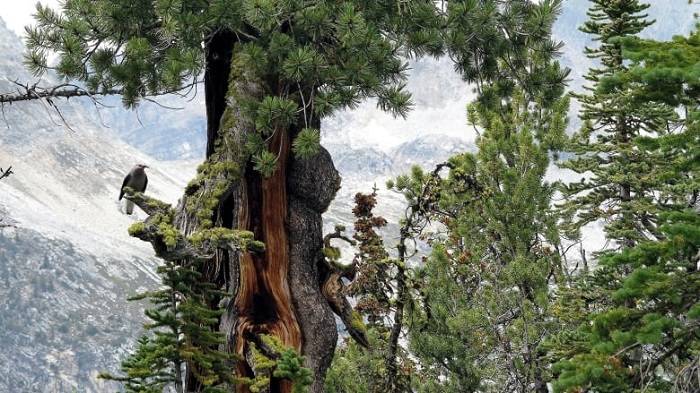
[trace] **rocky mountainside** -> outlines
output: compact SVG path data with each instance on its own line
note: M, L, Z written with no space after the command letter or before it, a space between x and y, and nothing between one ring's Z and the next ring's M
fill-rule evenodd
M149 246L127 235L126 228L136 219L120 213L117 197L123 176L135 162L142 162L151 165L149 192L173 203L186 181L194 172L194 164L185 162L161 162L127 145L93 119L84 102L60 103L61 110L74 132L63 126L55 113L48 110L44 102L20 103L4 107L4 119L0 119L0 167L13 166L14 174L0 182L0 225L11 225L0 230L0 335L0 392L45 392L106 391L94 377L101 370L114 368L141 332L143 305L126 303L126 298L140 290L151 288L156 284L154 270L157 262ZM8 80L32 80L21 66L22 43L0 22L0 91L10 91L13 85Z

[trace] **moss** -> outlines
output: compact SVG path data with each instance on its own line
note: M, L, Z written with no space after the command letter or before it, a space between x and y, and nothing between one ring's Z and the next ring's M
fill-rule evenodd
M366 326L361 315L355 310L353 310L351 315L351 319L350 321L351 327L357 331L363 332L366 336L367 332Z
M243 249L254 251L264 251L264 243L254 240L254 236L252 232L248 231L228 229L229 228L216 227L218 228L204 229L200 230L192 234L188 239L193 244L196 246L200 246L206 242L217 244L228 242L233 242Z
M164 213L158 213L150 217L150 224L157 226L159 235L161 235L164 242L168 248L174 248L181 235L179 231L173 226L174 214L174 209L170 209Z
M280 353L286 349L287 348L278 337L271 335L266 334L261 336L262 341L268 346L277 352Z
M171 207L170 205L155 199L148 199L146 203L148 206L154 208L164 210L170 209Z
M136 237L144 233L146 227L144 223L145 222L136 222L129 227L128 230L129 235L133 237Z
M201 227L208 228L212 226L211 219L223 196L230 188L233 182L237 181L241 176L239 165L232 161L228 160L218 161L220 154L214 154L209 160L198 167L198 175L186 186L186 193L191 197L187 199L185 206L186 211L199 219ZM206 191L195 198L194 194L205 186Z
M340 249L336 247L324 247L322 251L325 257L331 261L332 262L334 262L340 259L341 255Z
M254 365L257 370L269 370L275 367L277 363L276 361L269 358L256 349L252 348L253 359L255 363Z
M260 241L250 241L252 242L248 243L247 249L250 251L261 252L265 251L265 246L264 242Z

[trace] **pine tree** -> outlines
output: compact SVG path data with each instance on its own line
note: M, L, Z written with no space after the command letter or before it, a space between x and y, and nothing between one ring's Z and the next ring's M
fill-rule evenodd
M560 165L582 175L581 181L571 183L562 189L565 199L562 210L570 226L566 229L572 237L576 237L581 227L597 220L604 220L608 239L615 240L620 246L629 247L642 240L661 236L657 228L657 216L662 207L658 202L659 183L657 174L653 169L666 158L635 147L634 139L642 135L660 136L666 133L675 116L672 108L657 101L642 101L634 98L636 84L618 76L629 69L624 60L621 40L635 36L652 23L643 12L650 6L636 0L615 1L607 0L592 0L592 5L588 13L589 19L580 30L593 35L598 47L584 49L587 56L600 62L600 67L590 69L586 79L591 83L586 94L575 94L582 107L580 117L584 126L573 136L569 149L576 157Z
M284 345L305 355L306 364L313 372L313 391L319 391L335 345L336 333L332 311L320 290L318 262L321 251L321 213L326 210L340 182L327 152L319 144L321 119L342 108L353 107L365 97L376 97L379 108L403 117L411 107L410 95L404 89L406 57L441 53L440 20L434 2L427 0L392 2L359 1L249 0L138 0L71 0L64 2L60 13L38 5L36 26L27 30L27 64L38 73L51 69L64 78L80 84L44 90L29 86L25 94L2 97L3 103L43 97L96 96L121 93L125 106L134 107L144 96L187 91L203 73L207 115L207 159L187 188L172 221L164 222L150 216L138 237L152 243L158 254L168 261L184 264L201 255L209 256L208 263L200 264L199 281L212 284L223 293L208 306L225 306L217 326L227 339L226 350L238 355L237 374L252 379L255 370L252 339L263 333L278 337ZM267 246L263 253L240 252L218 237L219 230L248 229ZM186 389L199 389L196 368L186 367ZM271 388L287 392L293 388L285 378L271 378ZM50 53L58 53L56 66L47 63ZM145 211L159 212L142 204ZM203 250L202 243L216 246Z
M652 392L694 392L697 388L699 339L700 277L698 270L699 225L697 204L700 142L699 92L700 34L697 30L687 37L677 37L666 43L630 37L620 40L624 58L629 60L629 68L601 79L601 83L612 86L622 83L632 83L636 86L629 100L640 102L658 102L677 109L678 116L667 134L659 137L639 137L634 140L635 147L651 156L665 157L664 161L656 163L653 169L660 195L657 202L661 207L659 240L641 242L635 247L601 257L600 266L595 272L581 277L577 285L563 293L562 308L577 304L574 318L562 319L575 327L552 337L548 345L551 356L560 360L556 367L559 377L554 385L555 391L579 391L586 388L601 392L647 391Z
M569 340L564 341L566 358L555 365L559 377L553 388L558 392L578 391L591 388L598 392L623 392L644 390L650 392L693 392L697 387L697 376L700 369L697 358L700 347L700 275L697 268L697 257L700 244L700 221L696 211L663 214L661 230L667 240L642 242L635 247L601 258L601 264L613 269L621 267L632 268L632 272L621 280L610 293L612 305L609 309L591 314Z
M385 313L386 299L393 314L383 317L396 327L397 314L405 325L398 327L409 336L409 350L419 364L402 363L411 375L410 386L398 391L443 392L487 391L492 388L520 391L545 391L549 375L538 345L546 331L556 329L556 323L549 317L549 286L559 274L559 258L553 247L557 243L555 215L550 206L553 187L543 182L551 153L563 145L568 99L563 96L563 83L567 74L553 59L559 47L550 37L552 24L562 3L546 1L536 4L524 1L500 2L448 2L447 45L458 69L467 81L475 83L480 98L469 107L469 120L483 132L478 139L479 154L460 155L428 172L415 167L409 175L400 176L387 185L406 197L408 215L399 223L404 244L426 241L434 249L421 268L408 268L408 264L379 264L367 277L389 279L390 292L383 285L370 285L381 294L369 298L381 315ZM369 374L364 364L381 367L375 349L388 348L380 331L367 354L350 347L336 355L331 373L333 391L373 391L378 384L366 383L382 379ZM440 230L431 233L429 223L440 223ZM405 293L398 291L402 279L405 283Z
M139 341L134 353L122 362L123 376L101 375L106 379L122 381L127 392L143 393L148 392L161 392L165 389L172 389L176 392L183 392L185 363L191 368L203 390L211 392L224 392L219 387L226 383L234 383L230 371L231 355L218 349L226 342L224 337L214 328L222 311L210 309L209 304L215 296L214 289L211 284L203 283L198 279L199 274L194 267L183 267L171 262L167 262L157 270L162 279L163 289L144 293L129 300L149 299L154 307L146 310L146 315L151 321L144 326L151 333L143 336Z
M567 70L562 70L556 60L559 44L551 40L551 28L562 2L546 1L536 4L514 1L501 8L494 3L475 12L467 8L471 3L455 4L448 47L465 79L476 84L479 98L468 106L468 120L480 134L477 140L478 153L458 155L450 160L450 169L434 188L434 199L428 213L430 220L443 223L447 234L428 234L433 250L424 267L414 272L413 282L418 291L410 319L414 324L409 332L410 350L418 357L426 378L417 391L432 392L516 391L525 392L546 392L551 370L539 346L547 333L559 329L551 315L550 287L564 279L559 255L556 216L551 208L553 186L543 180L552 155L564 145L568 100L563 94ZM488 50L496 52L498 61L477 63L481 52L462 43L472 35L492 43ZM411 195L425 176L415 175L397 180L394 186ZM484 31L468 30L469 18L479 18ZM489 72L477 74L477 64Z
M551 314L550 287L565 279L556 247L558 243L556 216L551 208L553 186L544 181L551 149L564 140L568 99L562 98L550 107L538 107L536 103L528 102L516 91L505 107L497 110L481 105L474 106L472 120L484 131L477 142L479 153L454 157L451 161L454 167L439 189L439 203L432 215L447 227L446 239L433 242L433 251L424 268L417 271L415 281L420 287L420 301L411 317L416 323L410 334L410 348L435 374L449 377L441 384L433 381L432 391L499 391L503 389L520 392L545 391L550 375L548 364L539 347L547 333L559 329ZM475 188L469 185L474 178Z

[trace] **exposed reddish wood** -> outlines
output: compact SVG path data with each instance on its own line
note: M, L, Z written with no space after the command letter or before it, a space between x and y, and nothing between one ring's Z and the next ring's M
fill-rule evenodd
M278 130L270 145L270 150L279 153L277 170L267 179L250 170L247 171L246 211L239 215L239 227L248 229L255 233L257 239L262 240L266 245L266 251L261 254L244 253L240 259L240 286L236 302L239 315L236 327L236 352L240 355L244 355L246 342L244 338L247 333L268 334L278 337L284 345L301 351L302 345L301 333L294 311L287 277L289 269L289 246L286 223L288 205L286 187L286 169L290 146L289 136L285 130ZM273 381L272 392L291 393L291 383L285 382ZM250 369L244 364L238 364L238 373L249 376Z

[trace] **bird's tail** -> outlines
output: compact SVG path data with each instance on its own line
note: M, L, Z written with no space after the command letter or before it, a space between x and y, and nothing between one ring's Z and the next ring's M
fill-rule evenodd
M133 213L134 203L129 200L126 200L125 208L126 212L126 214L130 215Z

